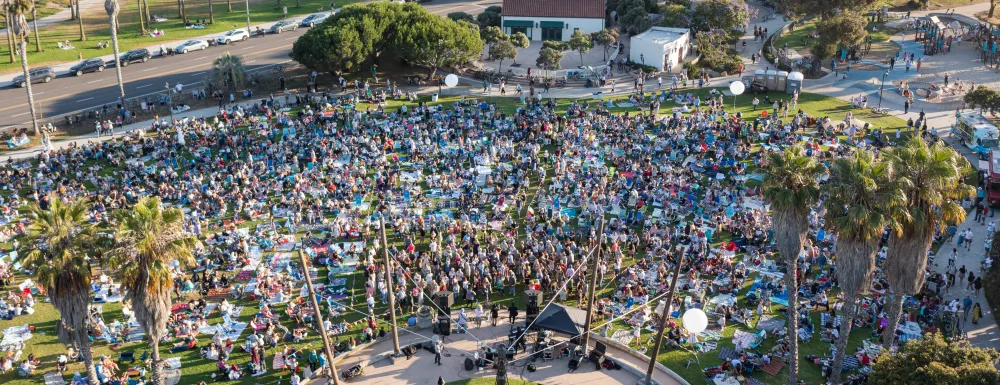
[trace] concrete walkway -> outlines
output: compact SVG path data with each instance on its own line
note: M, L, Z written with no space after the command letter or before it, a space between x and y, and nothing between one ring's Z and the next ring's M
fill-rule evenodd
M58 23L70 20L72 13L69 7L65 7L60 11L54 14L38 19L37 26L40 29ZM86 14L90 11L97 9L103 10L104 2L103 0L79 0L80 2L81 13ZM5 36L7 33L7 29L0 29L0 36ZM29 26L32 26L29 14L28 16Z

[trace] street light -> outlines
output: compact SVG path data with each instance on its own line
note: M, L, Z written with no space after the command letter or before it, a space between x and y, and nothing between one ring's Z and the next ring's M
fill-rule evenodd
M170 89L169 82L165 82L165 89L167 96L168 100L168 107L170 111L171 123L169 124L173 125L174 121L173 110L172 102L172 98L170 93Z
M885 80L889 74L890 73L886 70L883 74L881 83L879 91L879 102L877 108L877 110L881 111L882 93L883 93L884 85Z

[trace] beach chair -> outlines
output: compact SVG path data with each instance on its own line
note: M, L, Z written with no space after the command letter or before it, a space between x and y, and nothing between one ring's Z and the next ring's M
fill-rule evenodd
M121 352L119 355L118 361L120 364L131 363L135 362L136 358L135 357L135 353L133 352Z

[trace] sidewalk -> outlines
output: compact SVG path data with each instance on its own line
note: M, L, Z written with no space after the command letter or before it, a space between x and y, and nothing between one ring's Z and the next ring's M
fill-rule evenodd
M54 14L38 19L37 26L40 29L61 22L70 20L72 13L69 6ZM104 1L100 0L80 0L81 13L85 14L89 11L95 9L103 9ZM0 29L0 36L6 36L8 30L5 28ZM34 27L29 15L28 17L29 27Z

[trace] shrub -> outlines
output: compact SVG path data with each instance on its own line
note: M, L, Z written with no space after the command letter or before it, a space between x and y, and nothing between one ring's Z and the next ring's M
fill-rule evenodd
M698 75L700 71L699 67L695 64L691 62L686 62L682 65L687 74L689 78L696 78Z

